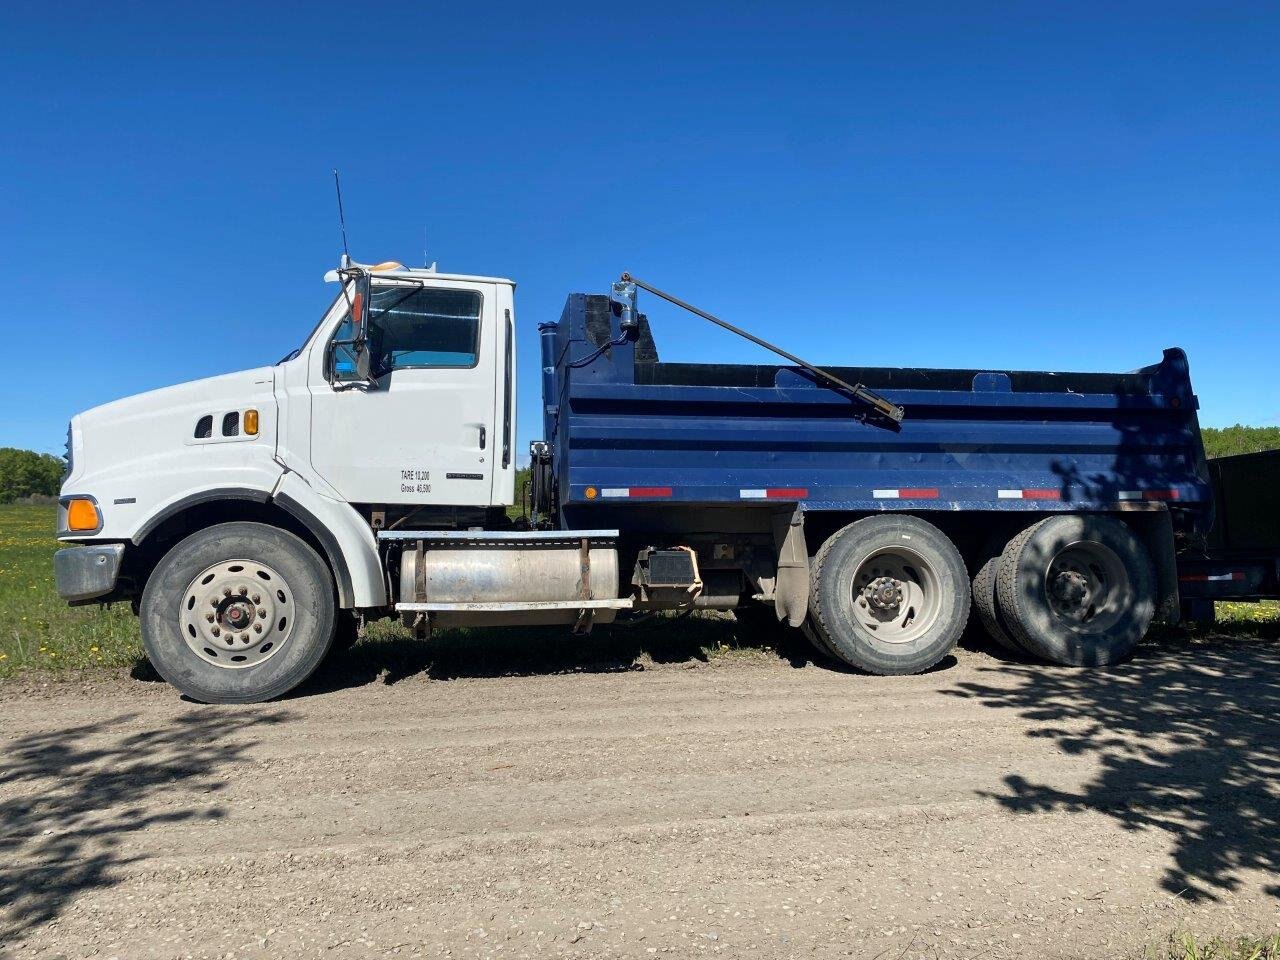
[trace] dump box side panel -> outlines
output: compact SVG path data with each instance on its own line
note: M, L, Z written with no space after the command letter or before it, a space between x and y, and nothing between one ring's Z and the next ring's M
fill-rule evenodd
M607 297L571 296L559 324L544 333L547 436L553 447L560 504L579 523L592 506L607 502L727 503L773 500L802 502L806 510L1111 510L1163 503L1186 514L1207 516L1210 492L1186 357L1179 349L1167 350L1160 364L1127 374L873 368L832 372L866 384L907 409L901 426L875 419L857 401L816 383L809 373L792 367L637 362L635 345L623 338ZM641 350L643 359L657 356L650 343Z

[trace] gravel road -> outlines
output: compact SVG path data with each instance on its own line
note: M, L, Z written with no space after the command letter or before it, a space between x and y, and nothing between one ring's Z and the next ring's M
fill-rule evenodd
M1263 933L1280 927L1280 642L1167 639L1118 669L1085 672L1006 662L973 648L923 677L865 677L811 662L800 648L699 660L658 628L640 639L541 640L509 677L504 652L462 643L406 655L402 644L360 644L294 698L258 707L206 707L183 701L164 684L129 678L0 687L0 957L71 957L637 957L661 956L930 958L1123 956L1174 931Z

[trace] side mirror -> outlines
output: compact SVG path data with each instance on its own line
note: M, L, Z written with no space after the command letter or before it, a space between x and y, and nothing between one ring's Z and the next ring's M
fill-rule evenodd
M367 317L371 300L371 281L368 274L362 272L356 276L351 303L351 316L353 340L357 346L362 346L367 338Z
M370 373L371 361L368 343L368 319L371 302L371 280L368 273L362 272L356 276L352 297L351 314L353 342L352 346L357 377L372 384L374 380Z
M371 374L371 355L366 341L360 340L354 345L355 363L355 371L358 378L373 384L377 382Z
M347 321L349 325L350 335L333 341L326 361L326 378L335 389L339 383L349 383L353 381L364 381L370 385L377 384L371 373L371 356L368 343L368 322L371 304L371 278L366 272L353 270L348 302L349 306Z

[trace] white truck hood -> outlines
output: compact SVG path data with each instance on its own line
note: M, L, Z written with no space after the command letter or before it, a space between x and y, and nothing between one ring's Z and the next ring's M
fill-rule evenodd
M273 367L262 367L194 381L137 394L87 410L73 418L71 434L72 469L63 487L63 494L90 494L100 498L107 492L116 492L121 482L131 482L173 470L188 470L196 446L212 450L225 444L224 454L232 454L231 447L274 448L277 422ZM259 410L260 430L256 437L222 437L222 418L231 411L242 413L249 408ZM212 417L212 437L202 441L196 436L198 423L206 416Z

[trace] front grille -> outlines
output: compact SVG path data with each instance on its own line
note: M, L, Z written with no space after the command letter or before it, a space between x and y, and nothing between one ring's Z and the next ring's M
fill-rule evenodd
M73 465L72 428L70 422L67 428L64 459L65 461L65 467L62 479L64 484L71 474Z

